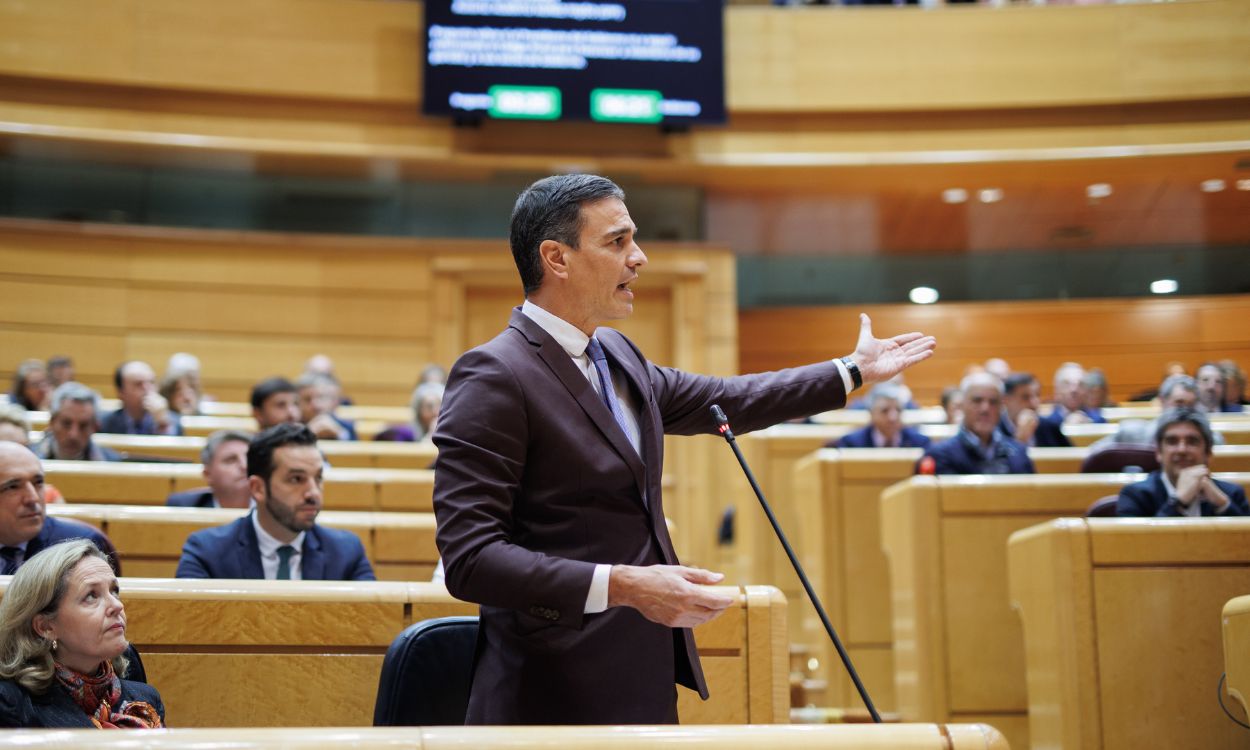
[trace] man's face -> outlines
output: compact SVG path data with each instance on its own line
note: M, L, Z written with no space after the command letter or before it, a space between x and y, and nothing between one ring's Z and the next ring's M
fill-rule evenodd
M254 416L262 430L283 423L292 423L300 421L300 411L298 403L297 394L293 392L280 392L271 395L263 401L259 409L254 409Z
M1040 383L1036 380L1025 385L1017 387L1014 391L1004 397L1003 401L1009 418L1014 422L1021 411L1027 409L1037 412L1040 406L1041 388Z
M4 546L16 546L33 538L41 531L45 517L44 494L44 476L39 459L28 449L15 443L1 443L0 448L0 543Z
M1161 403L1161 407L1163 411L1181 408L1195 408L1197 401L1197 394L1193 391L1183 387L1173 387L1168 395Z
M1159 440L1157 446L1157 459L1171 482L1175 484L1180 471L1191 466L1205 464L1210 455L1210 448L1206 443L1200 430L1190 422L1179 422L1169 426Z
M74 381L75 375L73 364L57 364L48 369L48 378L52 387L54 388L65 382Z
M623 202L615 198L607 198L581 206L582 226L578 249L565 252L568 269L568 279L576 323L584 330L592 330L604 321L624 319L633 312L634 292L629 288L638 276L638 270L648 259L635 241L636 228Z
M60 411L52 417L50 427L59 452L59 458L68 458L72 459L83 458L89 442L97 428L95 408L91 403L66 400L62 405Z
M1218 408L1223 399L1224 385L1223 376L1218 367L1208 365L1200 368L1197 373L1196 378L1198 390L1198 400L1209 408Z
M47 403L52 391L52 385L45 370L35 370L24 378L22 396L37 408L43 408Z
M204 466L203 474L214 495L220 501L246 497L250 493L247 472L247 456L248 444L239 440L227 440L219 444L211 461Z
M318 383L306 386L299 390L299 401L300 421L307 423L320 414L332 412L337 405L336 390L331 385Z
M870 409L870 419L874 428L889 440L893 440L896 435L901 431L902 425L901 409L897 400L886 398L878 398L872 405Z
M250 477L251 489L258 502L278 524L295 533L311 528L322 506L323 462L319 450L314 446L292 446L279 447L274 453L274 470L267 485L259 476Z
M1075 411L1081 409L1084 401L1082 384L1083 372L1075 368L1066 368L1056 376L1055 387L1055 401L1070 411Z
M974 385L965 390L964 417L964 425L981 440L989 440L999 423L1003 397L993 385Z
M155 374L151 367L142 362L130 362L125 365L122 371L121 386L118 396L125 410L135 414L143 411L143 401L148 395L156 392Z

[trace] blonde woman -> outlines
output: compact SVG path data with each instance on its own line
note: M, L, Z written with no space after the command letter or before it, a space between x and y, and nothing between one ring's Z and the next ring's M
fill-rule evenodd
M48 547L30 558L13 576L0 604L0 726L11 728L162 728L165 711L158 692L148 684L122 679L128 665L123 655L127 648L125 611L118 594L118 582L104 555L88 540L72 540Z

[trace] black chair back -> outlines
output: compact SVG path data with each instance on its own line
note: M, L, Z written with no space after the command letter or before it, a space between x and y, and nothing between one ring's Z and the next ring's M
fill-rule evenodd
M375 726L414 726L463 725L467 710L478 631L478 617L447 617L418 622L405 629L392 643L385 656L381 672L373 722Z
M1126 444L1112 444L1106 448L1089 454L1083 461L1081 467L1081 473L1115 473L1127 470L1145 472L1156 471L1159 467L1155 447Z
M1096 500L1086 511L1086 517L1117 517L1116 511L1118 495L1109 495Z
M147 682L145 669L139 654L133 644L129 644L123 655L128 659L129 664L126 674L122 676L127 680L145 683Z

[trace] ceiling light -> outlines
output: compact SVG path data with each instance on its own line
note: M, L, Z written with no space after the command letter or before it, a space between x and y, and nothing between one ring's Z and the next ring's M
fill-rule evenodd
M979 200L983 203L994 203L1002 200L1003 196L1003 190L996 188L987 188L979 190Z
M1087 186L1086 191L1087 197L1091 199L1097 199L1109 197L1112 193L1112 187L1106 183L1095 183Z
M1239 179L1236 183L1237 189L1241 191L1250 191L1250 179Z
M1150 291L1155 294L1169 294L1174 293L1179 289L1179 285L1177 281L1173 279L1162 279L1151 282L1150 287Z
M1209 179L1203 181L1200 186L1202 191L1209 193L1222 192L1226 187L1226 182L1222 179Z
M951 188L943 191L942 196L943 201L949 204L960 204L966 202L968 198L968 194L966 190L961 188Z
M939 294L937 290L930 287L920 286L910 290L909 294L909 298L912 303L919 304L932 304L939 300Z

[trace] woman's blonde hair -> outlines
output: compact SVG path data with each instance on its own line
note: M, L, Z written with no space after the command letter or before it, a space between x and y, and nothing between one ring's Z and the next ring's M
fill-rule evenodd
M108 563L107 557L88 539L76 539L55 544L37 553L24 563L12 578L0 604L0 678L13 680L31 693L42 694L52 685L55 672L52 643L35 632L34 620L37 615L54 616L64 598L69 572L86 557L96 557ZM125 676L129 661L121 654L112 661L117 676Z

